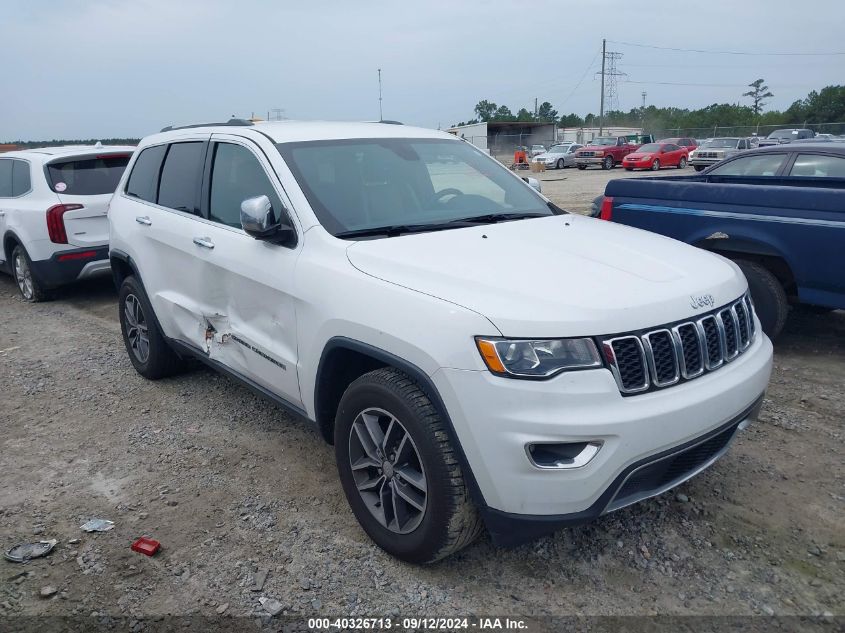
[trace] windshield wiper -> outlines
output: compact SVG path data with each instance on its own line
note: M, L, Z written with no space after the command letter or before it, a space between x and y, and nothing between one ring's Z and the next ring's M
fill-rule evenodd
M336 233L334 237L345 238L366 237L383 235L387 237L392 237L404 234L444 230L476 226L482 224L490 224L505 221L539 217L552 217L548 214L521 212L523 213L500 213L460 218L437 223L398 225L392 225L350 230Z
M489 224L498 222L539 217L551 217L547 214L530 212L514 212L510 213L494 213L477 216L472 216L464 218L460 218L446 222L451 226L458 224L465 224L469 225L476 224Z
M392 237L404 234L443 230L455 228L462 226L474 226L475 223L460 220L441 223L420 224L408 225L392 225L343 231L335 234L335 237L342 238L366 237L383 235L387 237Z

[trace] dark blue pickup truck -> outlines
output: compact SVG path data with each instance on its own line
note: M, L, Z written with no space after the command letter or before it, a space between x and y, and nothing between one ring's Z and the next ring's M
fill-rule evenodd
M735 261L746 275L757 312L764 330L772 337L776 337L785 323L790 303L810 304L820 310L845 309L845 143L803 144L794 143L746 152L720 163L697 175L613 180L607 184L600 212L601 218L659 233L720 254Z

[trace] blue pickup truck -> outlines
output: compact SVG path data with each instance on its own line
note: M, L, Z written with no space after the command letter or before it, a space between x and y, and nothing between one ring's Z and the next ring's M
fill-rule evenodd
M762 327L770 337L775 337L784 326L790 303L809 304L819 310L845 309L845 143L827 143L782 145L745 152L722 162L697 175L612 180L607 185L600 209L600 218L662 234L722 255L736 262L745 273Z

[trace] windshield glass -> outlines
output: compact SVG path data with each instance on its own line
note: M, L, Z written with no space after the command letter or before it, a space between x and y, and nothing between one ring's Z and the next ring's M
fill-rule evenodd
M469 144L458 140L387 138L314 141L278 144L278 149L292 171L323 227L332 234L402 225L436 224L491 214L521 214L554 215L547 202L503 167Z
M639 153L649 153L658 152L661 148L660 144L653 143L651 144L647 144L642 146L636 150Z
M590 145L599 146L616 145L617 139L614 137L601 137L595 138L589 142Z
M785 129L786 130L777 130L771 133L767 138L772 139L791 138L793 136L797 136L797 131Z
M735 148L737 144L739 139L733 138L724 138L722 139L715 139L707 142L703 147L708 148Z
M549 151L549 153L567 153L570 147L570 145L554 145Z

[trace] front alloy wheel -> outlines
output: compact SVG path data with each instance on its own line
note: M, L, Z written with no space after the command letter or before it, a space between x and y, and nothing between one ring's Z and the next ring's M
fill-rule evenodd
M660 163L659 159L655 159L652 164L651 166L651 170L654 171L658 171L660 168Z
M349 442L349 461L357 489L366 507L381 525L398 534L406 534L415 530L423 519L427 504L427 487L425 473L417 447L408 432L398 419L384 409L370 408L358 414L350 429Z

